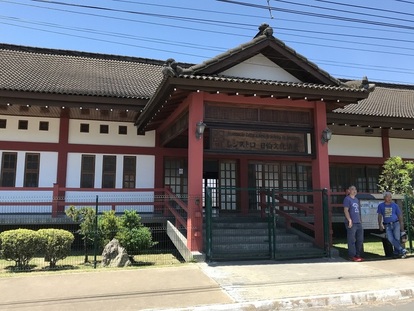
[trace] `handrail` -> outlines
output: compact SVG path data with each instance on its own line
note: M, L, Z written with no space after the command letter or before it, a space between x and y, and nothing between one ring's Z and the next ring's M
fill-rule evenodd
M305 212L306 216L309 214L314 214L314 210L307 203L306 205L289 200L279 195L282 192L278 191L278 194L274 193L268 189L264 189L260 191L260 196L261 200L260 205L263 215L263 208L267 208L272 202L266 202L266 196L269 196L275 200L278 200L277 204L280 206L290 206L296 208ZM291 223L296 223L314 232L315 232L315 227L314 225L303 220L295 216L280 209L272 209L277 214L285 218L287 227L291 228ZM306 191L308 192L294 192L298 195L304 195L304 193L312 193L313 196L315 192ZM262 201L265 200L265 202Z

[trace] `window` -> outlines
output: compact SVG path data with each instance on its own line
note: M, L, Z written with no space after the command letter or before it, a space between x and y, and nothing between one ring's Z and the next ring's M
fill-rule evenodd
M0 119L0 128L6 128L7 122L7 120L5 119Z
M108 134L109 132L109 125L102 125L101 123L100 128L100 133L103 134Z
M118 134L123 135L127 135L127 126L119 126L119 129Z
M89 124L81 123L80 126L80 132L83 133L89 133Z
M136 181L136 157L134 156L124 156L123 175L123 188L135 188L136 186L135 179Z
M93 155L82 155L81 170L81 176L80 187L83 188L94 188L95 166L95 156Z
M102 173L102 188L115 188L116 172L116 156L103 156Z
M17 158L17 153L11 153L5 152L2 154L1 175L1 183L0 183L2 187L15 187L16 172Z
M49 122L45 121L40 121L39 124L39 130L42 131L48 131L49 129Z
M21 130L27 130L28 128L28 121L26 120L19 120L18 123L18 129Z
M39 179L40 154L26 153L25 164L24 183L24 187L38 187Z
M102 188L115 188L116 174L116 156L103 156L103 160L102 179Z

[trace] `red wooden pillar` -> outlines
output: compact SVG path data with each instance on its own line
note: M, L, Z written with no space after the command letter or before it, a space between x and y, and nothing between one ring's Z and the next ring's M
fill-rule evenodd
M59 122L59 142L57 152L58 150L57 176L56 177L57 182L54 184L53 199L54 203L52 205L52 217L61 216L64 214L64 206L57 203L59 201L64 200L65 191L59 191L59 187L65 188L66 186L68 153L69 131L69 121L68 110L62 110L61 116Z
M312 162L312 182L314 190L320 190L325 188L330 189L329 170L329 164L328 143L322 143L322 138L321 140L323 130L327 128L326 107L325 102L315 102L314 117L315 153L316 157ZM323 205L321 192L314 192L314 214L315 236L315 241L318 246L322 247L324 246L323 217ZM329 228L330 236L332 236L332 220L329 216ZM328 238L331 240L331 237Z
M203 135L198 140L195 135L196 129L196 125L198 122L203 120L203 93L193 93L188 97L189 102L188 149L188 204L187 227L187 246L192 251L202 251L203 245L202 227L203 223L202 212L202 197L203 161Z

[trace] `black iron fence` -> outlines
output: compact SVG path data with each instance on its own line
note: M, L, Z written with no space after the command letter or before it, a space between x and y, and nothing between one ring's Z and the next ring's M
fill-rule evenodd
M176 247L179 237L167 236L167 220L173 221L177 219L169 210L171 204L175 202L175 206L184 205L182 201L166 190L163 195L158 194L154 195L153 191L148 190L139 194L130 192L118 193L104 193L98 194L91 192L74 193L68 194L63 198L59 198L59 208L53 209L54 198L48 192L44 193L40 191L26 192L11 191L8 195L0 195L0 273L5 273L23 270L28 271L43 271L53 269L87 269L102 268L103 251L106 244L112 238L124 238L126 246L120 245L125 249L130 261L130 266L163 265L183 264L184 260ZM133 212L138 217L134 219L140 223L134 227L145 228L141 231L136 232L130 228L124 229L118 224L107 226L105 233L102 227L102 220L107 215L112 215L121 220L129 212ZM43 243L36 240L39 232L45 233L45 229L58 229L58 231L47 231L57 242L47 251L39 245ZM61 235L68 237L63 231L73 236L68 251L61 250L64 240ZM135 240L143 238L151 238L151 243L143 244L137 247L132 247ZM65 254L57 256L58 261L50 260L50 252L60 252ZM182 220L177 223L183 223L186 216L181 208L179 216ZM77 215L70 215L69 210L76 211ZM26 244L33 239L33 244ZM109 222L114 220L109 216ZM133 237L130 232L135 232Z
M330 214L328 206L328 190L323 190L261 189L250 189L232 188L232 192L239 193L239 197L249 198L248 211L237 210L232 213L215 213L212 204L215 194L226 192L221 188L207 188L205 202L205 252L208 260L274 259L288 259L325 256L330 253ZM255 201L252 208L251 201Z

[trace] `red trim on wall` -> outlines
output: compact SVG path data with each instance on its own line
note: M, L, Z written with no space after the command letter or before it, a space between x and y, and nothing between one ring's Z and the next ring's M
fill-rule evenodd
M333 156L329 156L329 163L332 164L353 164L351 165L359 164L370 165L368 164L377 165L382 165L386 159L385 158L371 157L364 157L344 156L335 156L331 155Z
M250 97L233 95L221 94L213 94L205 93L204 98L205 102L219 102L235 104L251 104L257 106L265 106L278 107L286 109L286 107L293 108L297 108L314 109L314 102L303 100L280 99L268 97L267 98L263 97L254 96Z

